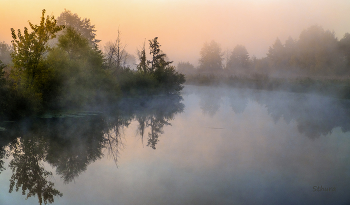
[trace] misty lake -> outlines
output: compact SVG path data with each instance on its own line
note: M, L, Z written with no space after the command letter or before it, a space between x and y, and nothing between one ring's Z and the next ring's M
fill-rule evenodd
M111 112L85 112L55 116L48 116L35 120L25 120L21 122L1 122L0 128L0 205L39 204L40 200L49 202L53 199L53 204L74 204L79 205L94 204L107 205L199 204L348 204L350 200L350 101L309 94L261 91L255 90L186 85L180 96L158 96L147 99L127 99L121 102L122 109ZM25 193L21 195L23 186Z

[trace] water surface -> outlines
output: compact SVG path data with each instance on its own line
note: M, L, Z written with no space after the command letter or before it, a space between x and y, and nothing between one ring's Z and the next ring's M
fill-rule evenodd
M0 173L0 204L37 204L40 199L44 202L46 193L48 202L53 199L53 204L185 204L347 204L350 200L348 192L350 188L350 102L309 94L286 93L211 87L186 86L181 96L160 96L143 100L128 99L122 103L123 109L108 114L102 113L83 113L19 123L4 123L0 126L7 129L1 132L1 155L5 170ZM12 180L13 191L9 193ZM24 196L21 188L26 186ZM10 153L8 157L3 156L6 152ZM33 194L26 200L28 193ZM20 187L16 193L16 185Z

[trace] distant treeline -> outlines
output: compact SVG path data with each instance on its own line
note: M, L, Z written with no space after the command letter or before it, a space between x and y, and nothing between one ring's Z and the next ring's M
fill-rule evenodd
M297 40L290 37L286 40L284 44L277 38L273 45L269 47L266 57L259 59L255 57L250 57L244 45L238 45L233 49L231 53L224 53L219 44L214 41L209 43L205 43L200 52L199 66L196 68L188 62L180 62L176 68L181 72L190 75L199 73L206 74L228 74L238 76L256 74L260 74L275 77L348 77L350 74L350 34L346 33L343 38L339 40L335 37L335 33L324 29L320 26L315 25L303 30Z
M255 57L250 57L248 52L243 45L238 45L229 53L224 54L221 49L220 45L214 41L209 43L205 43L200 52L199 66L197 68L188 62L180 62L177 66L178 71L185 74L188 83L203 84L213 84L224 83L240 87L247 87L261 89L281 89L298 92L305 92L314 89L319 92L335 94L334 90L341 92L340 96L349 98L350 88L350 34L346 33L343 38L339 40L335 37L335 33L316 25L308 28L301 32L298 41L289 37L284 44L277 38L275 42L269 49L266 57L259 59Z
M184 75L176 72L172 62L166 60L166 54L161 51L157 36L148 42L151 59L147 60L145 44L139 53L139 64L135 65L135 57L125 52L125 46L121 44L120 31L116 35L116 41L107 43L104 53L100 50L97 43L95 26L91 24L89 19L81 19L78 15L66 10L56 19L52 16L46 15L43 9L40 24L36 25L29 22L30 29L25 27L23 31L11 29L12 39L12 45L8 45L4 42L0 44L0 118L16 118L31 115L42 114L48 112L58 112L69 109L90 109L98 107L105 108L112 105L123 97L157 94L178 94L183 87L182 85L185 81ZM134 65L138 69L131 69Z

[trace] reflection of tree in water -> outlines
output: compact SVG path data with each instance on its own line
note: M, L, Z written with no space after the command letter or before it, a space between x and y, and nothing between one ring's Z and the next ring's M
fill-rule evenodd
M163 130L162 129L164 125L172 125L164 118L158 118L158 116L152 116L147 124L151 128L151 132L148 133L148 141L147 146L149 146L154 149L156 149L156 144L157 144L159 140L158 139L160 134L163 134Z
M162 96L139 101L134 99L126 100L126 104L120 103L120 109L115 109L111 115L95 114L82 114L72 115L61 118L39 119L34 119L24 122L19 122L11 124L5 131L0 132L0 173L4 168L3 163L6 153L12 154L13 158L8 165L12 171L12 176L10 180L10 191L22 189L22 194L28 197L37 196L39 200L39 204L54 203L54 196L63 196L60 192L54 188L54 183L48 180L52 173L45 170L44 161L56 168L56 173L61 176L65 183L69 183L86 170L89 164L99 159L103 156L103 151L105 148L117 163L119 149L122 144L121 137L123 128L128 127L131 121L135 120L140 123L139 127L140 135L143 136L147 126L151 130L148 135L148 146L155 149L160 136L163 132L163 125L170 125L169 121L173 119L175 114L183 111L184 105L181 103L182 97L175 95L171 96ZM8 152L5 151L6 147L10 148Z
M206 87L206 89L198 89L196 93L200 99L199 105L202 110L203 114L207 114L211 117L213 117L216 113L219 110L222 96L223 96L222 89L219 89L215 87Z
M160 134L163 134L163 129L164 125L172 125L168 122L173 119L177 113L183 112L184 106L181 102L182 97L175 95L171 95L173 96L161 97L155 100L147 100L147 102L143 102L140 107L139 112L136 113L135 118L139 122L138 130L141 137L143 139L145 133L145 129L148 127L150 128L150 132L148 134L148 141L147 145L156 150L156 144L158 143Z
M228 96L229 97L230 105L232 109L236 114L240 114L243 113L243 112L247 106L248 102L248 97L245 93L240 91L241 90L235 90L235 92L230 92Z
M105 130L104 131L104 147L108 150L108 154L113 158L116 164L117 164L118 157L119 153L119 148L124 145L123 144L121 138L122 133L122 129L130 124L131 119L128 117L123 117L117 115L113 117L109 117L107 121L106 119L107 126Z
M102 157L102 149L104 146L104 134L103 132L104 122L101 116L96 116L92 117L86 117L78 119L70 118L53 122L55 124L50 124L46 127L51 150L48 151L47 160L52 166L56 167L56 172L63 178L65 183L70 182L82 172L84 172L89 164Z
M10 193L15 189L17 192L21 187L23 196L27 193L27 198L37 195L40 204L44 203L47 204L47 202L52 203L54 202L54 196L62 196L62 194L57 190L53 188L54 183L47 179L53 174L50 172L45 170L42 164L45 159L46 151L48 147L45 140L41 137L34 136L30 138L20 138L10 145L13 158L9 165L13 173L10 182L10 187L9 191Z
M295 119L297 125L298 131L303 134L312 139L318 138L322 135L328 135L335 127L341 127L345 131L350 130L350 105L347 101L319 96L303 94L287 93L272 93L266 92L263 94L252 95L253 100L267 107L268 112L274 120L275 123L282 118L288 123Z
M299 132L304 134L308 137L312 139L318 138L322 135L326 135L330 133L333 128L340 127L344 130L349 130L350 126L350 117L349 106L342 103L343 100L332 99L319 96L296 94L290 94L279 96L277 100L276 97L267 97L260 100L260 103L265 104L268 109L269 114L275 119L275 122L282 117L288 122L292 120L296 121Z
M277 123L279 119L283 119L285 122L290 123L294 120L297 124L298 131L303 134L312 139L318 138L322 135L328 135L334 128L339 127L344 131L350 131L350 101L346 100L328 98L326 97L308 94L303 94L287 92L256 91L247 89L227 89L211 87L201 87L196 89L194 93L197 94L200 99L200 106L203 113L212 116L216 113L220 106L220 100L223 96L227 96L232 109L236 114L243 113L249 100L254 101L265 107L275 123Z
M4 148L6 147L1 146L0 149L0 175L2 171L5 170L4 164L4 160L3 160L5 157L6 152Z

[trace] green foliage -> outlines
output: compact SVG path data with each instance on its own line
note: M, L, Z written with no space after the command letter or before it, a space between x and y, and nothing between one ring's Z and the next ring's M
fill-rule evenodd
M71 27L83 36L88 41L90 46L94 48L98 48L98 44L100 40L95 39L96 35L95 25L91 25L90 19L85 18L81 19L76 13L74 14L70 11L65 9L60 15L57 19L58 26L59 25L63 25L67 27Z
M166 60L166 54L160 50L160 45L158 41L158 37L154 37L156 38L149 40L150 49L150 53L152 60L147 61L149 65L148 68L147 74L153 76L156 81L157 85L159 91L163 92L172 93L177 93L183 88L182 85L185 81L184 75L176 72L174 66L169 65L173 62ZM144 66L144 62L141 58L140 66L139 64L140 70ZM145 56L143 56L143 57L145 61Z
M103 69L103 57L101 52L89 46L88 40L83 37L82 35L71 28L67 28L64 34L60 36L58 46L50 52L47 58L47 64L55 70L56 82L54 85L58 94L59 99L54 99L55 102L64 107L70 106L77 107L83 107L89 105L93 105L105 100L107 101L116 100L119 90L117 82L113 79L111 74L107 71Z
M35 25L29 22L32 32L29 32L25 26L23 34L18 29L17 35L12 27L11 31L13 39L12 41L13 51L11 54L13 65L13 69L11 74L12 78L15 82L15 89L31 101L36 110L41 108L43 96L43 90L49 77L51 72L45 64L44 61L44 57L49 49L47 42L56 36L56 33L64 28L63 26L58 26L53 16L47 16L45 19L45 10L43 10L41 20L39 25Z
M162 89L163 92L170 93L172 94L180 92L183 88L183 85L181 84L185 83L185 79L184 75L177 72L176 71L174 66L169 66L165 67L162 67L156 70L155 73L154 73L157 80L160 85L159 88Z
M161 93L177 93L182 89L182 85L185 81L184 76L176 72L170 61L166 61L166 55L160 49L160 45L157 37L149 41L152 59L147 61L145 48L141 53L141 61L138 67L138 73L126 67L122 69L105 69L110 67L106 62L102 53L97 47L90 44L98 42L91 33L95 32L89 20L82 20L68 11L63 12L60 18L64 25L58 26L53 16L45 16L45 10L43 10L40 25L29 24L32 32L25 28L23 34L19 29L17 33L11 28L13 39L12 43L13 49L11 55L13 63L9 81L4 81L4 65L0 64L0 91L3 97L0 102L6 110L1 107L0 114L8 114L14 119L22 116L42 114L46 112L58 112L63 109L75 109L90 108L98 106L110 105L116 102L122 95L129 96ZM119 33L116 45L117 53L117 67L120 67L123 55L120 51ZM54 38L58 41L56 45L47 42ZM64 29L57 39L56 33ZM90 31L90 37L85 37Z
M148 73L149 69L147 62L145 47L145 46L144 44L142 50L138 52L140 62L137 66L137 70L141 73L145 73L144 74Z
M154 73L158 70L162 70L163 69L172 63L171 61L167 61L165 60L166 56L167 55L160 50L160 46L161 46L158 41L158 37L153 38L155 39L149 40L150 54L152 58L152 60L147 62L150 64L149 69L149 73Z

